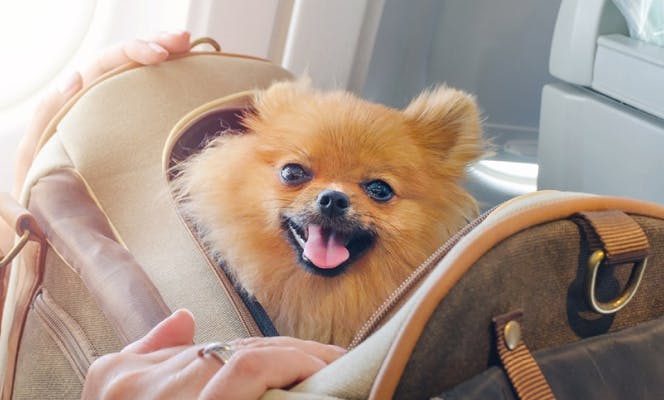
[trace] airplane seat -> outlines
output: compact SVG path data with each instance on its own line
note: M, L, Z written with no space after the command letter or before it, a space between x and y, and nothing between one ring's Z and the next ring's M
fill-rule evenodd
M625 20L611 0L563 0L559 10L551 47L549 67L551 74L561 81L543 86L538 149L539 166L538 189L553 189L632 197L664 204L664 48L629 37Z

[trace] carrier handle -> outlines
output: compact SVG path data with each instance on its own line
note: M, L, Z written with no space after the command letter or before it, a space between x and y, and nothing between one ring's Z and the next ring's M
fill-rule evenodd
M0 240L14 243L7 254L3 256L0 251L0 318L2 315L7 294L8 282L9 265L23 249L30 240L36 241L42 244L44 243L44 236L32 214L24 208L8 193L0 192ZM15 241L15 235L19 235L19 240Z
M4 257L0 258L0 269L2 269L8 265L14 259L27 243L30 236L30 232L27 228L20 238Z
M207 44L214 48L216 52L221 52L221 47L218 43L218 42L213 39L209 37L201 37L191 42L190 48L192 49L200 45Z
M4 271L4 267L10 264L13 259L17 256L30 239L40 241L43 239L43 235L31 213L21 206L10 194L4 192L0 194L0 215L6 224L14 230L6 233L11 234L19 235L19 240L15 242L6 255L0 254L0 270ZM5 272L0 272L1 277Z

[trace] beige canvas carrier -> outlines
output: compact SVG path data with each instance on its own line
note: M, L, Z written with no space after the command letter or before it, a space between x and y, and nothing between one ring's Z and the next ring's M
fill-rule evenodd
M197 343L260 335L261 330L223 272L205 255L197 239L179 215L168 187L168 169L191 143L182 144L183 132L202 117L243 106L248 92L291 77L287 71L264 60L216 52L192 52L155 66L128 65L109 73L69 102L46 129L18 204L6 195L0 199L2 217L16 230L15 252L2 248L5 277L2 289L3 304L0 337L0 381L4 399L79 398L88 366L100 355L118 350L137 339L177 308L189 308L197 319ZM449 398L472 397L467 390L490 386L483 373L501 374L495 386L526 399L542 393L564 394L565 387L537 352L585 342L589 337L607 337L657 322L664 312L664 207L636 200L569 193L543 192L510 201L478 219L432 254L359 331L351 351L333 364L289 390L270 390L264 399L326 399ZM603 252L595 263L612 269L590 279L586 271L589 258ZM603 314L592 307L593 295L599 308L616 308L616 298L622 309ZM512 351L527 362L514 366L509 357ZM587 287L590 280L598 286L589 299ZM622 357L621 368L638 368ZM501 337L508 323L512 329L508 338ZM462 386L473 378L482 383ZM651 385L649 393L663 393Z

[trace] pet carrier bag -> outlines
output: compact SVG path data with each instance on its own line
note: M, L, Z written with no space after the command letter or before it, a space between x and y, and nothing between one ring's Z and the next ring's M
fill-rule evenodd
M79 398L88 365L99 355L116 351L140 337L174 309L187 307L197 318L197 343L268 334L259 310L236 292L227 277L204 253L195 234L178 213L167 184L170 168L200 149L214 134L239 125L237 119L250 98L248 91L291 76L283 69L261 60L213 52L193 52L155 66L128 65L105 76L66 105L48 127L22 193L20 206L8 198L2 198L2 215L17 231L16 250L6 254L2 263L13 260L5 279L0 350L3 398ZM664 285L664 207L636 200L572 193L542 192L509 201L472 222L422 263L362 327L346 355L301 383L287 389L267 391L265 399L510 398L661 398L664 394L662 383Z

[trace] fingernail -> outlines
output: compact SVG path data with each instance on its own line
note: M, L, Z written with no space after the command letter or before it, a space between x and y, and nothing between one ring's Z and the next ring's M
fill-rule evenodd
M66 78L60 80L57 85L57 90L62 94L67 94L74 90L78 83L79 77L77 72L66 75Z
M170 318L180 314L189 314L192 318L192 319L194 318L193 313L189 310L185 308L181 308L176 310L171 314Z
M168 53L167 50L158 44L153 42L149 42L148 45L151 49L157 53L162 54L166 54Z

